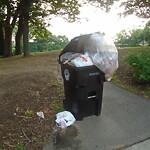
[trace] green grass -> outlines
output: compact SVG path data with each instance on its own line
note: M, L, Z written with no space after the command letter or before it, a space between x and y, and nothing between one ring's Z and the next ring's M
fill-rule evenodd
M18 144L17 146L17 150L26 150L25 146L22 144Z
M145 50L146 49L150 50L150 46L147 46L143 47L127 47L117 48L120 50Z
M147 90L147 94L150 98L150 87L147 88L148 92Z
M60 83L56 80L51 80L51 82L49 84L50 87L57 86L55 87L60 87Z
M35 56L40 55L52 53L60 52L62 50L51 50L53 51L41 52L31 52L31 56Z
M63 103L64 93L62 84L60 83L56 80L52 80L49 84L49 87L52 88L52 87L55 88L53 95L51 98L50 105L51 109L53 109L56 113L60 112L64 110L63 105Z
M24 58L23 55L17 55L13 56L4 58L0 58L0 62L9 61L19 59Z
M142 91L139 91L138 88L137 90L135 86L134 88L128 85L126 85L120 81L117 77L118 76L113 76L112 80L110 81L113 83L117 86L129 91L140 95L141 92L142 94ZM146 98L150 99L150 87L146 88L145 87L146 91L144 93L143 97Z
M34 56L46 54L50 53L50 51L46 52L33 52L29 53L32 55L30 56Z
M53 106L52 107L52 108L56 113L61 112L65 109L64 108L63 105L58 105L60 106L55 105Z
M29 116L29 117L33 115L33 111L32 110L29 110L25 111L25 116Z
M114 75L111 81L111 82L120 87L127 90L134 92L136 90L134 89L133 88L122 83L121 84L120 80L115 76Z
M16 55L9 57L4 57L6 58L0 57L0 62L11 61L11 60L24 59L25 58L23 54L19 54L21 55ZM37 56L48 54L51 53L58 53L56 52L60 53L61 50L53 50L55 51L41 52L32 52L30 53L31 57L34 56L32 57Z

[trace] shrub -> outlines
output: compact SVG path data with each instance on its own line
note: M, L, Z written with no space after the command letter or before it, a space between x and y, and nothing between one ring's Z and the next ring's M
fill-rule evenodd
M133 68L133 73L134 71L133 77L136 78L141 81L150 81L150 50L142 50L141 52L136 54L137 53L132 53L127 56L127 58L126 56L124 60Z

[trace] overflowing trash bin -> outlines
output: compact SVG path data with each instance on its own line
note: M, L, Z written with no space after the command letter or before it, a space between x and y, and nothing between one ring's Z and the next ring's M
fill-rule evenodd
M105 81L109 81L117 69L118 65L118 53L116 48L113 43L108 44L104 34L100 32L96 33L80 36L73 39L70 42L62 51L59 56L59 62L61 65L61 71L64 82L64 89L65 95L64 104L64 108L72 113L77 119L81 119L88 116L94 115L98 116L101 112L102 101L103 91L103 84Z

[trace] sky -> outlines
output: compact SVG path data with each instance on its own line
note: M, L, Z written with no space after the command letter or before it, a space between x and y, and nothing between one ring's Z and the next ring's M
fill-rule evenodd
M95 32L103 32L110 37L113 38L115 37L116 33L118 33L122 30L124 29L127 30L131 30L135 28L143 28L146 22L146 20L145 19L141 19L133 15L128 16L124 18L125 17L119 17L118 13L122 11L122 7L121 9L118 4L116 5L115 5L109 13L107 13L103 11L99 8L95 8L94 6L89 5L83 6L85 7L80 8L80 13L79 17L81 18L80 22L69 23L61 18L62 17L56 17L51 20L51 26L48 27L48 30L52 32L55 35L66 35L69 39L70 40L73 38L82 34L87 34Z

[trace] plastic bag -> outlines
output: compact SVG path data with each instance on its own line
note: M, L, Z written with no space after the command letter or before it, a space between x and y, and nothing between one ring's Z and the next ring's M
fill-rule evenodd
M88 53L91 58L94 65L98 67L101 71L105 73L105 77L106 81L110 81L112 77L116 71L118 67L118 52L113 42L102 33L95 33L93 34L92 34L84 48L84 51Z
M88 54L86 53L84 54L78 54L78 56L70 62L72 63L77 67L89 66L93 65L93 64Z
M71 60L71 58L75 56L75 58L77 54L73 54L73 52L68 52L64 53L62 56L61 54L60 61L63 62L63 59L70 60Z
M64 64L69 63L67 62L71 62L74 66L78 67L89 66L93 65L92 61L88 54L88 53L83 54L79 53L76 53L68 52L64 54L60 57L60 59L63 63Z
M42 112L38 112L36 113L37 115L38 116L44 119L44 113Z
M65 128L65 125L67 127L71 125L75 122L75 119L73 115L68 111L64 111L56 114L56 118L55 122L61 127L59 128Z

